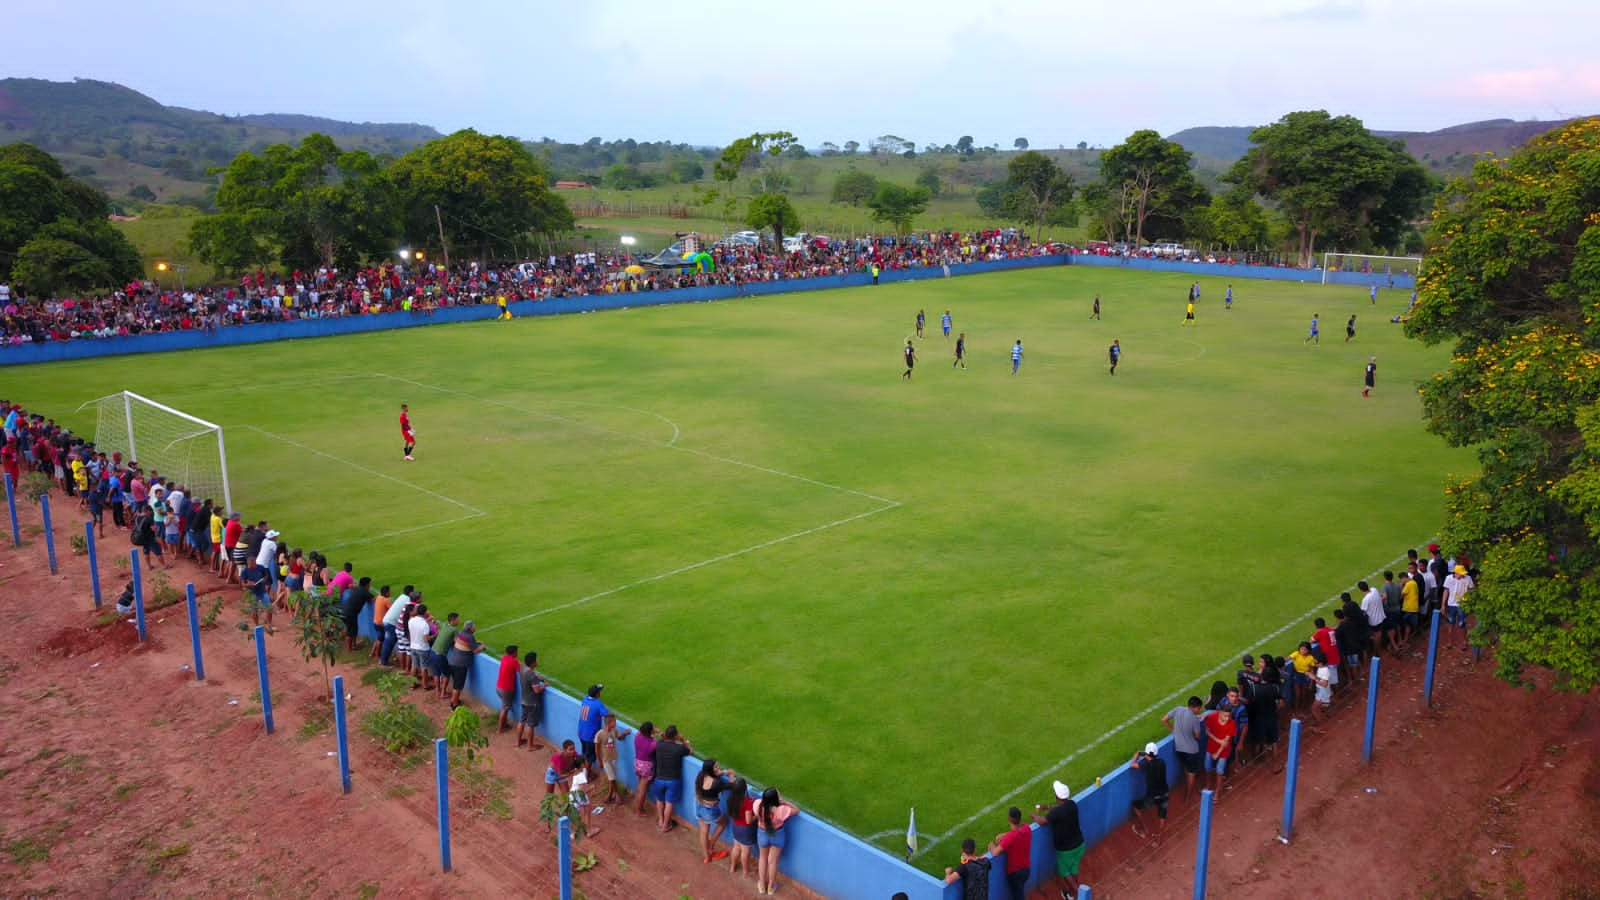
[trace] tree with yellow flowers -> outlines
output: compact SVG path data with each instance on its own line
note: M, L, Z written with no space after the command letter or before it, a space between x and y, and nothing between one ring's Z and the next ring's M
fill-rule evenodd
M1428 428L1452 445L1477 447L1482 471L1446 487L1448 515L1441 535L1449 550L1469 554L1479 565L1478 587L1466 604L1476 619L1474 641L1495 645L1501 677L1520 682L1534 666L1554 671L1560 686L1583 690L1600 684L1600 117L1578 121L1536 138L1510 158L1485 158L1441 196L1429 238L1430 253L1419 274L1418 304L1405 333L1430 344L1454 341L1455 353L1448 369L1420 387Z

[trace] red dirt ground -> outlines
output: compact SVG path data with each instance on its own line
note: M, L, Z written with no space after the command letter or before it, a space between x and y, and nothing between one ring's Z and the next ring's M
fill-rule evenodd
M430 766L405 767L366 738L353 733L354 791L340 794L332 734L305 724L325 715L321 671L303 662L285 631L269 639L276 730L266 735L257 703L253 648L237 629L231 589L218 627L204 636L208 680L194 680L182 605L152 612L149 641L139 644L132 623L92 611L86 561L66 550L75 525L58 528L61 576L48 575L42 539L31 538L18 550L0 535L0 615L19 627L0 648L0 876L5 896L225 895L437 897L556 894L555 852L537 819L544 755L515 751L506 735L493 739L493 770L515 781L512 819L496 820L453 797L453 872L439 871ZM1327 735L1306 734L1293 842L1277 842L1283 783L1264 766L1244 769L1215 806L1209 884L1212 897L1596 897L1600 877L1600 711L1593 696L1513 689L1458 650L1444 651L1431 711L1420 703L1422 660L1413 654L1386 660L1374 766L1359 762L1364 684L1344 697ZM753 882L701 864L690 828L665 837L627 811L612 808L594 820L601 831L578 846L599 856L599 867L576 877L577 888L590 898L751 897ZM1139 840L1126 827L1088 855L1083 870L1097 898L1190 896L1198 805L1184 805L1178 792L1162 846ZM344 666L353 723L377 702L354 668ZM193 579L204 594L221 589L215 581L180 562L171 581ZM102 560L126 554L124 539L113 531L101 545ZM441 720L441 704L417 694L417 704ZM811 896L786 883L789 896Z

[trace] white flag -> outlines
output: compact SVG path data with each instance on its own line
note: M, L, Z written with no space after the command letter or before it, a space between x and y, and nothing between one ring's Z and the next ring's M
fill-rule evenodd
M906 837L906 854L908 860L917 851L917 842L918 838L915 819L915 810L911 807L910 816L910 820Z

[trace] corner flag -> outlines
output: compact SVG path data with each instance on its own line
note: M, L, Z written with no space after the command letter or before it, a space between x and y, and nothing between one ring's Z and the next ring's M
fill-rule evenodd
M911 807L910 816L910 820L906 837L906 856L908 861L917 849L918 838L915 820L915 810Z

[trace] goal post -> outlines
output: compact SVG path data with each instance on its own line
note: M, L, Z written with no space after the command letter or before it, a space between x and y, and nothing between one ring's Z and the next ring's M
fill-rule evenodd
M109 454L120 451L126 460L139 462L142 470L156 472L172 481L190 487L192 497L220 499L226 512L233 510L222 427L133 392L125 391L94 400L97 413L95 436L96 449Z
M1326 251L1322 254L1322 283L1328 285L1330 273L1342 273L1390 278L1395 277L1414 277L1418 275L1423 260L1422 256L1394 256Z

